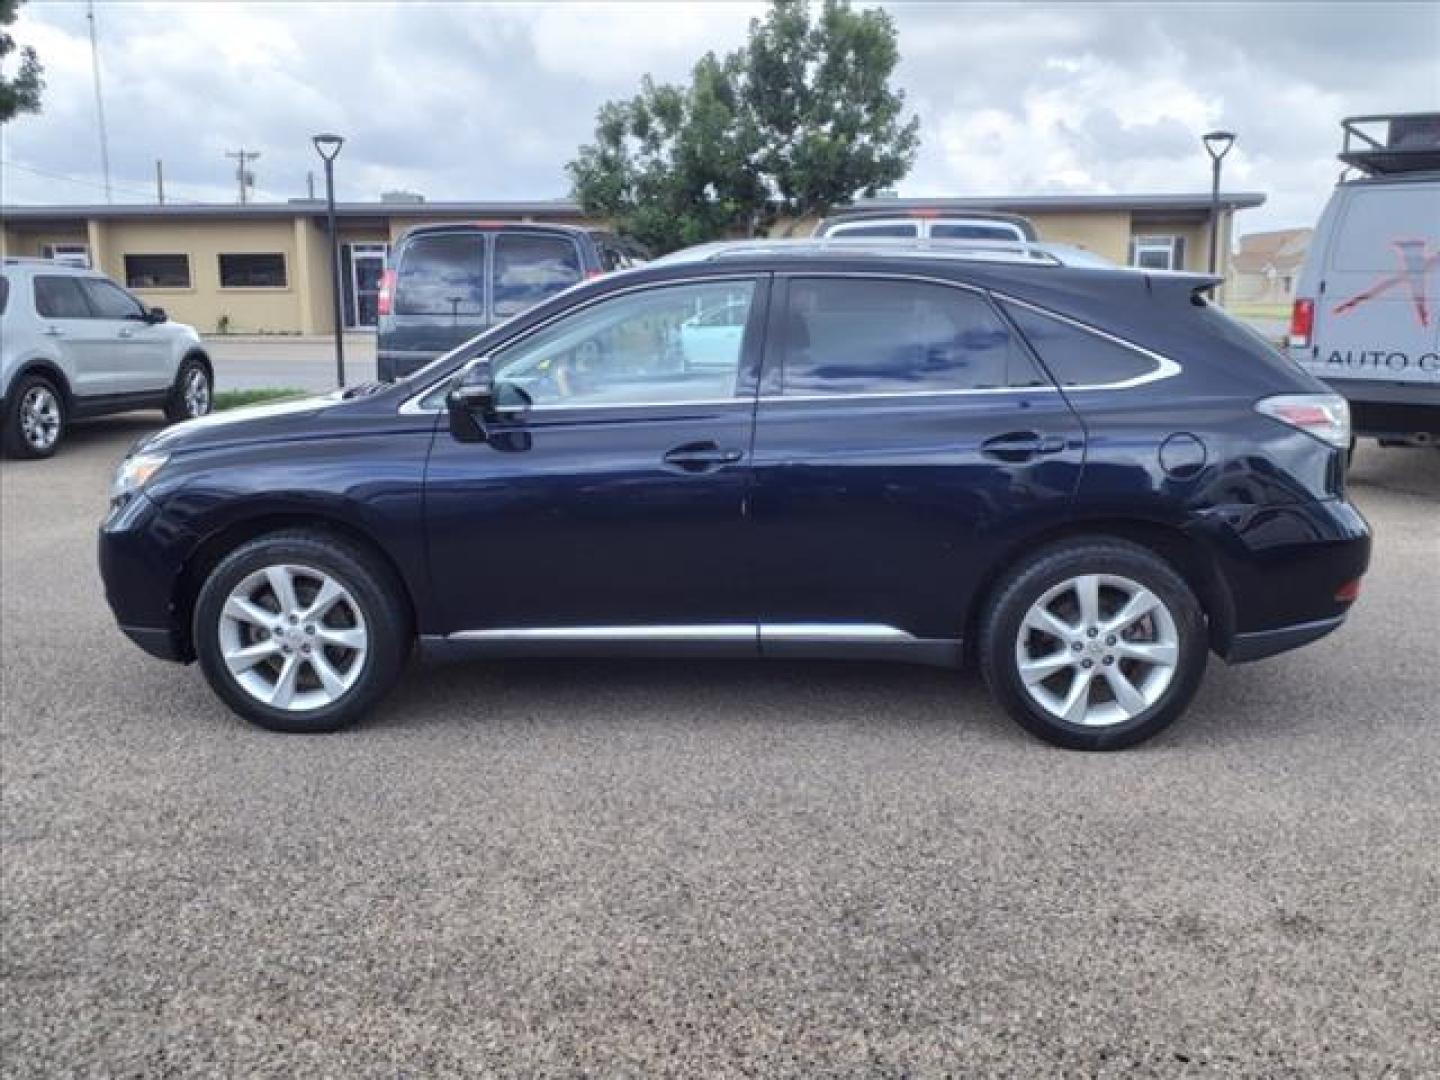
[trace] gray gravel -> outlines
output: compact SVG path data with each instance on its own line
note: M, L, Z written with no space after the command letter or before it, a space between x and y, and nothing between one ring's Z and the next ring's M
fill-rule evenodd
M1363 450L1354 494L1380 535L1374 568L1350 626L1312 648L1256 666L1213 669L1190 717L1152 745L1120 756L1069 755L1032 742L998 713L973 675L867 665L541 662L417 669L368 726L333 738L285 738L246 727L212 699L197 671L147 659L117 633L104 606L92 552L109 466L149 421L121 418L88 426L50 463L0 465L3 692L3 962L0 1061L6 1075L561 1075L1432 1076L1440 1074L1440 674L1440 453Z

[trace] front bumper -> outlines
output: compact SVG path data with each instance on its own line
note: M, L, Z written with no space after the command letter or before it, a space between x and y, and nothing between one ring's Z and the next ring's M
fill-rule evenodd
M159 507L140 491L109 513L98 531L98 559L107 601L123 632L146 652L162 659L184 661L193 660L175 605L186 552L194 549L194 537L171 521Z

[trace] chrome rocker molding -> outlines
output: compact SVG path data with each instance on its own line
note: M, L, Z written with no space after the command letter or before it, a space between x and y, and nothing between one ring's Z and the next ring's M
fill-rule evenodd
M903 661L953 668L962 662L959 639L921 639L890 625L857 623L797 623L775 624L734 623L730 624L491 628L421 636L421 647L427 657L440 660L470 656L533 657L764 657Z

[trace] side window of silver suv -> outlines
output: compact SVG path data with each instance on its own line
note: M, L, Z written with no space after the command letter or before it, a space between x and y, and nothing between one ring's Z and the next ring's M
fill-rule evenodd
M73 276L53 275L38 275L33 278L35 310L42 318L73 319L92 318L92 312L80 285L79 279Z

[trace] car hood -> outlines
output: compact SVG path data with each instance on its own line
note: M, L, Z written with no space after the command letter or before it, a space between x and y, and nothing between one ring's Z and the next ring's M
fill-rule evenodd
M324 395L292 398L219 412L173 425L148 438L137 448L152 452L173 453L244 443L303 437L312 434L326 434L333 431L333 425L327 422L337 408L346 404L339 390Z

